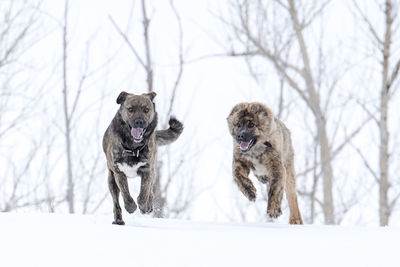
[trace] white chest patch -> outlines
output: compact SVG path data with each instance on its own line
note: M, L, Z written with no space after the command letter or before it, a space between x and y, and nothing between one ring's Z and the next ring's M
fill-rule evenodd
M253 171L255 175L265 175L267 171L267 168L257 160L256 160L252 161L252 162L255 169L254 171Z
M131 166L125 163L117 163L118 169L122 172L129 178L133 178L137 176L137 171L140 167L145 165L147 163L143 162L139 162L138 164Z

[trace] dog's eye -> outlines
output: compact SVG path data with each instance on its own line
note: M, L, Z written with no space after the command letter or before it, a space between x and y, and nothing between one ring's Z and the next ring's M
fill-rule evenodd
M128 111L132 113L134 110L131 106L129 109L128 107Z
M148 113L149 111L149 109L147 108L145 108L143 109L144 113Z
M235 124L236 127L240 127L241 125L241 123L239 122Z
M250 122L249 121L248 127L250 128L252 128L256 125L254 123Z

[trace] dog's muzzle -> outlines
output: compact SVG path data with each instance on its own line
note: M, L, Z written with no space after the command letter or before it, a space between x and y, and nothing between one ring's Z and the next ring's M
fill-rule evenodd
M252 136L252 134L248 134L250 133L243 131L241 131L237 134L236 139L239 144L241 152L245 152L249 151L254 144L255 142L255 137Z
M144 135L146 131L147 124L145 122L142 118L136 118L129 124L131 129L130 133L133 138L134 142L139 143L143 140Z

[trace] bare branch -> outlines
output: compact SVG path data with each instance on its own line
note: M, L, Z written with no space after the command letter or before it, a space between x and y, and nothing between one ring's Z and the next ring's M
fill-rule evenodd
M171 115L175 98L176 92L182 77L183 71L184 62L183 55L183 32L181 18L175 7L174 2L173 0L170 0L170 5L175 15L176 19L178 23L179 35L179 68L177 76L173 87L168 110L167 113L166 119L166 123Z
M374 115L374 113L369 110L365 105L364 103L361 103L358 99L357 102L363 109L368 115L376 124L378 126L379 126L379 122L378 118Z
M28 30L30 29L31 25L32 24L28 24L18 36L13 42L12 45L8 48L4 54L2 59L0 59L0 67L1 67L8 63L8 60L10 56L16 49L20 42L25 36Z
M151 56L149 33L150 20L147 15L146 6L146 1L142 0L142 9L143 23L143 27L144 33L143 31L144 39L145 51L146 57L146 61L145 68L147 76L148 91L151 92L153 91L153 72Z
M350 144L357 152L362 159L365 166L371 174L375 179L375 181L379 182L379 178L378 176L368 162L368 161L360 150L361 149L359 149L350 143Z
M87 42L86 45L86 58L84 64L84 73L85 74L81 75L76 95L74 101L69 117L72 119L76 109L78 102L79 101L83 86L85 81L88 76L88 67L89 61L88 63L89 46L89 42Z
M304 170L303 171L296 174L297 177L301 176L305 176L309 173L317 168L320 164L321 163L317 162L313 165L315 166L312 166Z
M302 24L301 28L303 29L308 27L313 21L315 18L316 17L320 15L331 1L332 0L328 0L324 2L318 6L317 4L316 9L314 12L309 12L311 13L307 15L308 20L305 20Z
M106 193L104 193L102 198L98 201L97 205L90 211L90 213L94 213L100 208L103 203L107 198L109 194L107 191Z
M134 54L137 59L142 66L142 67L146 69L146 65L139 55L137 51L136 50L133 45L128 38L125 33L123 33L121 29L118 26L111 16L112 15L109 15L109 19L115 28L121 36L123 38L130 49Z
M358 1L353 0L353 3L358 12L361 16L363 20L367 25L369 29L370 33L371 33L375 40L379 45L383 46L383 42L377 33L374 27L371 22L364 13L359 6L357 2Z
M392 85L398 76L399 71L400 67L400 59L396 64L392 72L392 74L391 74L386 86L387 87L387 91L389 91L390 90Z
M354 130L351 134L347 136L343 142L335 149L333 150L332 154L332 158L335 158L347 144L351 142L353 139L362 129L368 122L368 121L372 119L372 117L368 117L363 123L361 123L359 127Z
M392 210L393 210L397 203L400 197L400 193L398 193L391 201L389 205L391 211Z

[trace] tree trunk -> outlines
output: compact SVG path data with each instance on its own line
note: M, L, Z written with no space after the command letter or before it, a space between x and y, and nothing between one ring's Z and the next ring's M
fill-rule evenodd
M322 172L323 180L323 209L325 224L335 224L334 211L333 198L332 189L333 173L331 161L331 152L329 144L328 139L326 128L326 122L324 118L321 120L317 120L318 127L318 131L320 150L320 156Z
M71 146L71 135L70 118L68 104L68 98L67 75L67 32L68 4L68 0L66 0L65 3L64 15L63 38L63 104L64 108L65 130L66 147L67 165L67 188L66 199L68 203L69 212L74 214L74 187L72 171Z
M146 69L147 79L148 91L151 92L153 91L153 71L151 59L151 52L149 40L149 27L150 21L147 15L146 7L145 3L147 2L144 0L142 0L142 12L143 18L144 42L146 54Z
M379 127L380 129L380 138L379 161L380 170L379 191L379 207L380 225L383 226L389 225L388 224L390 214L390 210L388 200L388 190L390 186L388 178L389 162L388 144L389 138L389 134L387 126L387 118L388 106L386 88L382 92L381 97L381 101L380 110L381 110Z
M153 188L154 200L154 206L153 217L158 218L163 218L165 215L164 211L165 209L166 200L163 196L161 186L161 174L162 162L158 160L157 159L156 170L154 180Z
M323 111L320 106L320 101L319 96L316 90L313 77L308 53L306 43L303 36L301 23L300 23L297 15L297 11L294 0L289 0L289 11L294 29L295 31L301 54L304 67L304 78L308 94L308 99L307 104L315 117L315 121L318 135L318 140L320 148L320 158L323 180L323 209L325 224L335 224L334 215L334 210L332 189L333 173L331 158L331 151L328 140L326 120Z
M380 225L384 226L388 225L390 213L390 209L388 201L388 190L390 186L388 178L389 168L389 158L388 145L389 141L388 122L388 103L389 99L388 92L389 63L391 43L391 28L393 20L392 21L391 12L392 6L390 0L385 1L385 17L386 23L385 38L383 46L382 77L380 105L380 115L379 128L380 136L379 159L380 174L379 179L379 207Z

